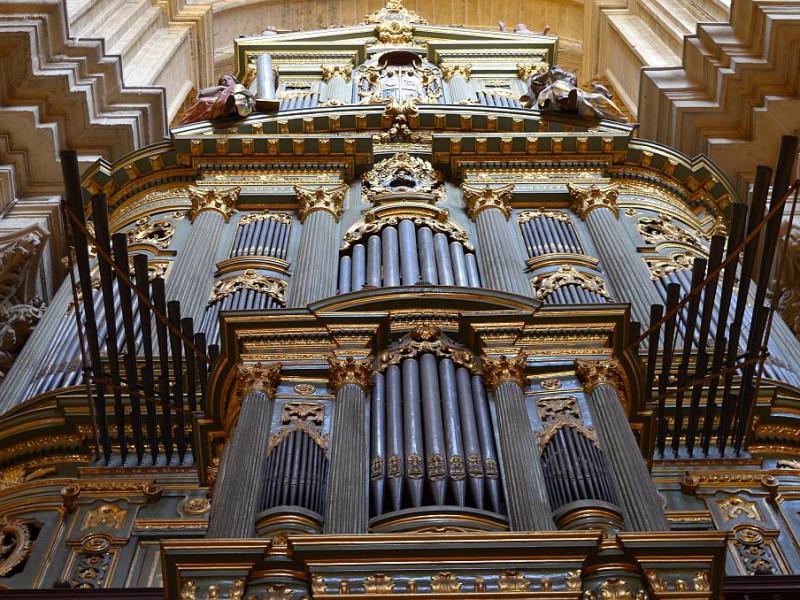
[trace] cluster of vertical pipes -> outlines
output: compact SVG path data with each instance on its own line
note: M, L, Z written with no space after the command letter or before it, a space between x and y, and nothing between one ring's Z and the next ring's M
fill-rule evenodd
M371 401L371 485L372 511L375 516L409 507L453 505L502 512L501 492L498 471L498 459L487 395L482 377L448 358L438 357L429 351L407 358L375 375Z
M285 96L280 103L280 111L298 110L316 107L319 103L320 92L316 90L310 90L308 91L290 91L284 92Z
M328 461L324 451L310 435L300 430L293 430L270 452L266 462L261 503L261 510L282 506L299 506L323 515L328 471Z
M427 226L418 227L410 220L404 219L396 226L386 226L381 231L368 237L365 243L354 244L340 257L339 278L339 294L357 291L366 287L383 287L417 285L453 285L469 287L482 287L475 255L465 249L461 242L449 240L445 233L435 233Z
M265 214L263 218L255 221L249 220L239 224L236 233L230 255L231 258L245 256L263 256L286 259L292 224L285 222L280 218Z
M519 101L504 94L494 94L490 91L478 91L476 92L479 104L487 106L517 108L521 108L522 106Z

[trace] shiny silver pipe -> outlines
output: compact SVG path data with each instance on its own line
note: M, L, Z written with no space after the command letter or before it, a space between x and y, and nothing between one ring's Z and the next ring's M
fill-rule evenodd
M383 286L386 287L400 286L400 258L399 251L398 232L396 228L389 226L383 229L381 233L382 241L383 275Z
M418 258L416 232L416 227L410 220L404 219L399 224L399 239L402 283L404 286L418 285L420 278L419 260Z
M437 285L438 283L436 260L432 230L428 227L420 227L417 232L418 250L421 274L421 283L428 285Z

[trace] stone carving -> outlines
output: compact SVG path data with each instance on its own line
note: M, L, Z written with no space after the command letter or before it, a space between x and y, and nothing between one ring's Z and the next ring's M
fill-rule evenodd
M671 216L662 212L657 218L649 217L643 217L638 219L637 229L645 243L649 244L672 243L676 243L688 245L705 253L706 248L697 235L675 224Z
M679 252L677 253L671 253L669 257L664 257L646 258L644 259L648 266L653 280L657 280L673 272L680 270L689 270L693 268L695 257L691 252Z
M383 574L376 574L365 578L363 583L365 592L367 594L391 594L395 584L391 576Z
M252 113L257 106L253 94L232 75L227 74L219 78L218 85L201 89L198 93L196 103L187 112L179 124L181 125L230 116L244 117Z
M525 382L526 356L521 350L517 355L512 357L502 356L493 358L484 355L481 360L483 367L484 378L486 383L491 389L496 389L502 382L512 382L523 388Z
M227 189L209 188L205 189L194 186L189 186L188 192L192 205L190 212L190 218L193 222L201 212L212 211L219 213L227 223L235 212L238 199L242 187L235 187Z
M567 285L576 285L590 292L606 298L610 300L610 295L606 289L604 281L598 276L579 271L574 267L570 265L562 265L554 272L539 276L535 276L530 280L534 294L534 298L541 301L550 295L556 290Z
M449 572L441 572L431 578L431 589L433 593L455 593L460 591L462 585L458 577Z
M330 386L334 392L338 391L342 386L350 384L360 386L363 390L368 391L372 384L373 380L373 366L374 358L371 356L357 359L351 356L341 358L333 356L328 358Z
M306 219L311 213L319 211L325 211L333 215L335 221L338 222L342 214L343 208L343 202L348 190L347 186L343 184L332 188L297 186L294 188L299 201L298 208L301 223L304 223Z
M280 303L285 305L285 293L288 286L287 281L262 275L253 269L247 269L241 275L225 278L216 282L212 288L211 294L207 304L211 305L238 291L245 289L268 295Z
M749 519L753 520L764 521L756 503L745 499L740 496L735 495L731 495L717 502L723 517L724 521L729 521L743 516Z
M443 201L445 197L444 176L433 168L431 163L420 158L412 156L406 152L400 152L378 163L362 176L362 196L363 200L370 203L381 197L394 194L423 193L434 195L437 202Z
M592 83L592 92L584 91L577 86L577 78L574 74L554 65L549 70L533 75L529 81L529 92L519 99L528 109L535 104L540 110L545 111L549 110L562 112L575 113L583 117L599 119L607 119L626 122L627 118L611 99L611 94L607 88L597 83Z
M281 414L281 423L286 424L301 421L306 421L321 425L324 420L325 406L315 402L305 402L291 401L283 404Z
M168 248L176 230L170 220L162 219L151 222L149 216L143 216L135 221L134 227L126 232L129 245L140 244L148 244L160 249L164 249Z
M595 185L586 188L576 186L568 182L567 186L572 202L571 208L581 220L585 220L587 214L593 210L600 208L608 208L618 218L618 214L617 200L619 193L617 184L602 187Z
M82 528L84 530L90 529L101 525L113 529L121 529L124 525L128 512L129 511L112 504L105 504L87 511Z
M470 219L475 221L478 215L485 210L490 209L496 209L500 211L508 221L510 217L510 206L511 196L514 189L514 184L509 184L494 188L488 185L482 189L462 184L461 187L464 197L467 213Z
M0 517L0 577L8 576L27 560L33 550L32 532L30 523L22 520Z

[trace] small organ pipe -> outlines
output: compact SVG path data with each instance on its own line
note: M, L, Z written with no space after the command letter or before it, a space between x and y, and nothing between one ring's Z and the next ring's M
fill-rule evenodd
M436 258L432 230L428 227L420 227L417 234L420 264L422 283L428 285L438 285L438 280L436 262Z
M388 425L387 454L387 469L389 496L391 506L394 511L400 510L402 502L402 492L405 457L403 445L403 422L404 424L401 368L395 364L387 368L385 376L386 394L386 420Z
M484 469L486 481L486 489L494 512L501 512L500 499L500 488L497 469L498 461L495 449L493 433L487 395L483 379L480 375L473 375L471 381L478 434L484 460Z
M339 277L339 281L338 285L340 294L345 294L351 291L351 256L342 256L340 260Z
M453 269L455 284L459 286L468 286L469 282L467 272L463 246L460 242L450 242L450 249L451 261Z
M382 239L383 275L384 282L383 283L384 287L400 286L400 269L399 258L398 233L396 228L390 226L384 228L381 233Z
M361 244L357 244L353 246L352 257L352 291L358 291L363 288L366 278L366 252L364 246Z
M460 366L456 371L457 392L461 427L463 432L464 452L466 456L467 470L467 476L471 493L477 508L484 509L483 475L482 456L475 414L475 401L473 397L469 369Z
M434 244L439 283L441 285L451 286L455 284L448 244L448 240L446 235L438 232L434 237Z
M445 500L447 469L445 461L445 445L437 367L437 359L433 354L425 353L419 357L423 420L429 485L435 505L443 505Z
M462 427L459 415L458 398L455 369L452 359L444 358L439 360L439 380L441 395L441 405L450 478L450 486L458 506L464 506L466 497L464 449L462 439Z
M422 424L419 364L416 358L406 358L402 364L402 381L404 422L404 439L406 463L406 478L412 505L416 507L422 506L424 468L423 461L424 452L423 445L423 428Z
M372 287L377 288L381 287L381 238L377 235L371 235L368 240L367 265L367 284Z
M415 225L411 221L404 219L399 224L399 243L401 255L401 264L402 284L406 286L418 284L420 279L419 261L417 252L416 233Z
M469 283L469 286L478 288L482 287L478 267L477 260L473 253L466 253L465 258Z
M372 450L371 465L371 490L375 515L381 514L384 500L386 453L386 429L387 425L386 412L386 388L384 375L376 373L374 377L374 383L371 396L370 418L371 422L371 446Z

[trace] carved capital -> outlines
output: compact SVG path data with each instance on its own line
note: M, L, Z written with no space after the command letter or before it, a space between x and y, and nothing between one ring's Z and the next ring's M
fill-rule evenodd
M330 213L334 218L337 223L342 215L344 199L348 189L346 185L343 184L334 188L295 186L295 191L299 200L298 211L301 222L304 222L308 215L317 211L325 211Z
M507 220L510 218L510 205L511 195L514 188L514 184L508 184L501 187L491 187L487 185L485 188L478 188L462 184L461 188L464 195L468 217L474 222L481 212L488 209L495 209L500 210Z
M349 82L352 74L353 68L352 64L341 64L339 65L321 65L322 75L323 81L327 83L334 77L341 77L345 82Z
M470 80L472 64L450 64L446 65L442 64L441 67L442 74L445 81L448 82L455 76L459 76L468 81Z
M624 388L619 361L615 359L591 360L581 360L579 359L575 361L576 373L586 393L591 392L597 385L606 384L615 387L619 392L624 392Z
M519 352L516 356L511 357L501 356L497 358L492 358L485 356L482 359L484 379L491 389L495 389L502 383L507 381L517 384L520 388L524 387L525 380L526 360L526 356L523 352Z
M276 363L265 365L259 363L254 365L240 365L237 379L237 389L242 398L251 391L261 391L271 398L273 397L280 379L281 370L283 365L280 363Z
M241 187L235 187L226 189L210 188L206 189L190 186L188 190L192 205L189 215L192 222L201 212L208 211L214 211L219 213L227 223L235 212Z
M373 380L373 367L374 359L372 355L365 358L355 358L351 356L341 358L333 356L328 358L329 366L329 380L330 388L335 392L345 385L351 384L360 386L364 391L368 391L372 384Z
M619 213L617 205L618 191L619 185L612 185L601 187L594 185L587 188L574 186L570 183L566 183L572 201L571 208L581 220L585 220L587 214L593 210L600 208L607 208L614 214L615 218L619 218Z
M517 75L519 79L528 82L535 75L543 74L549 70L549 65L546 63L535 63L529 64L517 63Z

